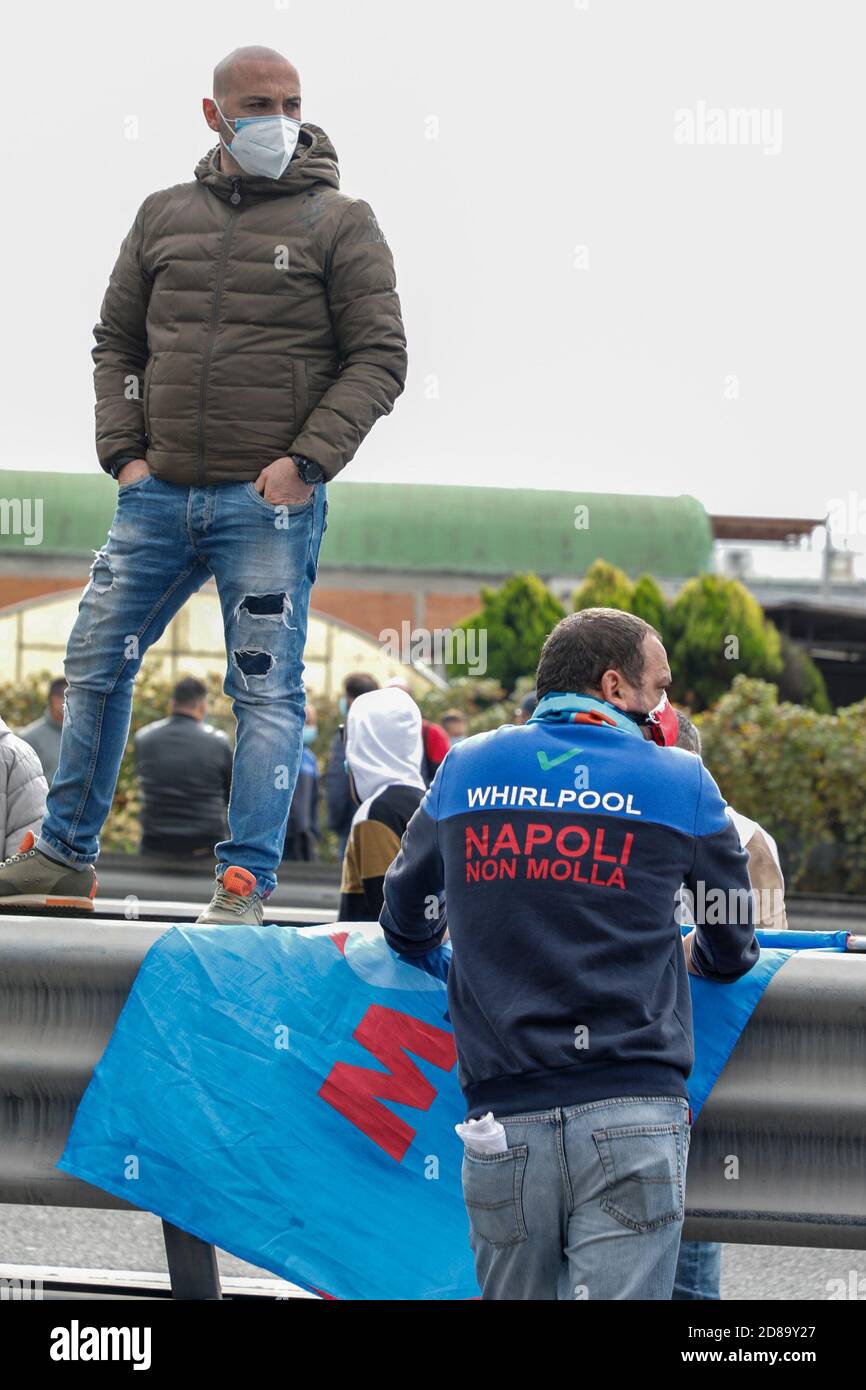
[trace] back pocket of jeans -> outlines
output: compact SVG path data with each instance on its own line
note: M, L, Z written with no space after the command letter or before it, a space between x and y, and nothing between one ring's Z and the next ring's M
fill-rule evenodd
M681 1124L665 1124L611 1128L592 1132L603 1170L606 1189L601 1206L623 1224L642 1233L683 1218L684 1211L684 1138L681 1145Z
M528 1147L524 1145L514 1147L501 1154L479 1155L464 1149L462 1176L464 1198L473 1231L494 1247L510 1246L525 1240L527 1235L523 1212L522 1194Z

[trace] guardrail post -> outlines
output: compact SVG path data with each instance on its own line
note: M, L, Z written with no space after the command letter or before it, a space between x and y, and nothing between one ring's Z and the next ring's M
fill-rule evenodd
M163 1220L162 1225L173 1300L222 1300L222 1295L216 1253L213 1246Z

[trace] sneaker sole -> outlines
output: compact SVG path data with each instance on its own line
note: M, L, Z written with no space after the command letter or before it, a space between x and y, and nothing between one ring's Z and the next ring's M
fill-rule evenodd
M50 895L16 895L12 896L0 896L0 907L23 907L49 909L57 908L74 909L92 913L94 909L94 903L92 899L87 897L62 897Z
M230 919L208 918L198 917L195 922L187 925L211 925L226 926L249 925L260 926L264 924L257 921L250 922L240 921L234 918Z

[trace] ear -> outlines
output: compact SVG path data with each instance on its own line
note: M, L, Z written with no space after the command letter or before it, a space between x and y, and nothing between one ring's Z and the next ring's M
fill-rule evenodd
M604 673L599 684L599 688L602 698L609 703L614 704L625 699L621 674L615 669L610 669Z
M219 114L212 98L202 98L202 108L205 119L209 127L216 132L219 132L220 122Z

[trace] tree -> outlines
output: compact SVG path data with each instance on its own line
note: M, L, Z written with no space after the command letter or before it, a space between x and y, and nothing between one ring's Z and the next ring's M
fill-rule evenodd
M630 611L655 628L664 638L667 619L668 605L657 582L650 574L643 574L636 580L632 593Z
M781 700L809 707L820 713L830 713L833 708L823 676L807 652L785 635L780 635L783 666L778 679L778 687Z
M590 566L582 582L573 595L573 603L574 611L580 611L590 608L611 608L630 612L633 589L632 582L622 570L602 559L598 559Z
M676 699L690 708L701 710L713 704L731 685L738 674L771 681L781 673L782 662L779 632L765 617L759 604L740 582L715 575L704 575L686 583L671 606L666 627L667 646Z
M499 590L482 589L482 610L457 625L454 630L479 633L479 642L486 642L486 676L499 682L508 691L512 690L517 680L535 671L542 646L551 629L565 616L564 609L536 575L513 575ZM469 674L469 662L450 663L447 670L452 678Z

